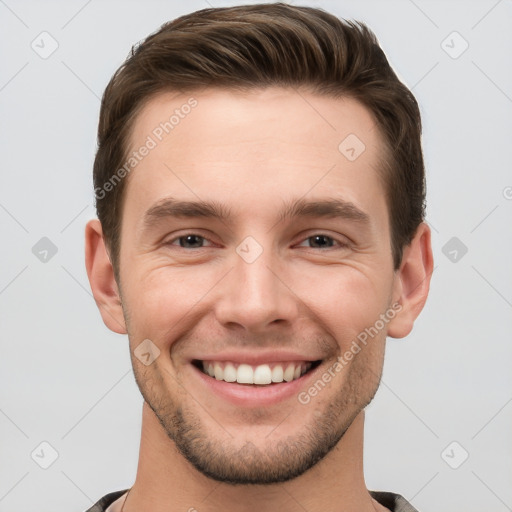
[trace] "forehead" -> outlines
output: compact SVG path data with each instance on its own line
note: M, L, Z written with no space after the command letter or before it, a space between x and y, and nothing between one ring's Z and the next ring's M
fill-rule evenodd
M293 89L276 87L243 92L220 89L208 89L189 94L162 93L149 100L136 119L130 136L130 154L137 153L139 159L130 174L127 185L125 204L132 205L142 212L159 200L167 196L220 201L230 205L234 211L254 216L254 207L258 207L262 216L270 213L278 198L286 201L307 196L337 195L378 215L385 214L384 187L379 168L384 152L384 144L371 113L359 102L350 98L336 99ZM144 146L151 149L142 152Z

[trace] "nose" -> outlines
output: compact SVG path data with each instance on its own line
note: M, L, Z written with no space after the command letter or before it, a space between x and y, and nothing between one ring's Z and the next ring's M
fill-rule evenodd
M299 314L299 298L293 293L293 283L290 283L290 273L286 268L271 251L264 250L260 256L254 261L250 262L235 254L233 259L234 267L222 281L216 292L215 309L217 321L226 328L242 328L247 331L254 332L262 332L276 325L289 326Z

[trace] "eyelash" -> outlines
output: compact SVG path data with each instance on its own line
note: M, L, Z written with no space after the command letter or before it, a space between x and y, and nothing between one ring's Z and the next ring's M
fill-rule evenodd
M320 236L329 239L338 244L338 249L343 249L349 247L349 243L342 242L333 237L320 232L308 236L301 241L305 241L315 237L319 237ZM184 239L190 236L194 236L200 239L205 240L209 240L203 236L196 233L191 232L179 236L172 239L165 243L165 245L170 246L174 246L174 242L179 240ZM189 249L179 246L175 246L181 249L187 250L198 249L203 249L207 247L201 247ZM321 248L309 247L310 249L314 249L327 250ZM335 250L335 247L327 247L327 249Z

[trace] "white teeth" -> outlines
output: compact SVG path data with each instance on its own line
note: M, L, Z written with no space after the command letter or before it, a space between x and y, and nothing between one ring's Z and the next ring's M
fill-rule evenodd
M240 364L237 370L237 377L236 381L241 384L253 384L253 370L251 366L246 364Z
M269 384L272 382L272 374L269 365L266 364L262 365L258 365L254 371L253 379L253 383L258 385Z
M295 366L292 364L289 364L284 372L283 377L284 381L289 382L293 380L295 371Z
M273 368L271 378L272 378L272 382L277 383L283 382L283 368L281 365L277 365Z
M303 363L267 364L262 364L254 367L248 364L239 364L237 367L236 363L216 361L203 361L202 366L204 373L217 380L221 380L232 383L236 382L240 384L268 385L274 383L290 382L301 377L311 368L312 362Z
M223 380L223 370L220 364L219 363L215 363L214 366L214 375L217 380Z
M231 363L227 363L224 369L224 380L227 382L235 382L237 379L237 370Z

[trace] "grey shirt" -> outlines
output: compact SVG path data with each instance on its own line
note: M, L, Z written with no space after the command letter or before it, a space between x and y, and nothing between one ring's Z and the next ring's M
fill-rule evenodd
M400 495L395 493L378 491L370 491L371 496L382 505L387 508L392 512L418 512L407 500ZM129 490L127 489L119 491L116 491L108 494L103 497L95 504L84 512L105 512L108 507L125 493Z

